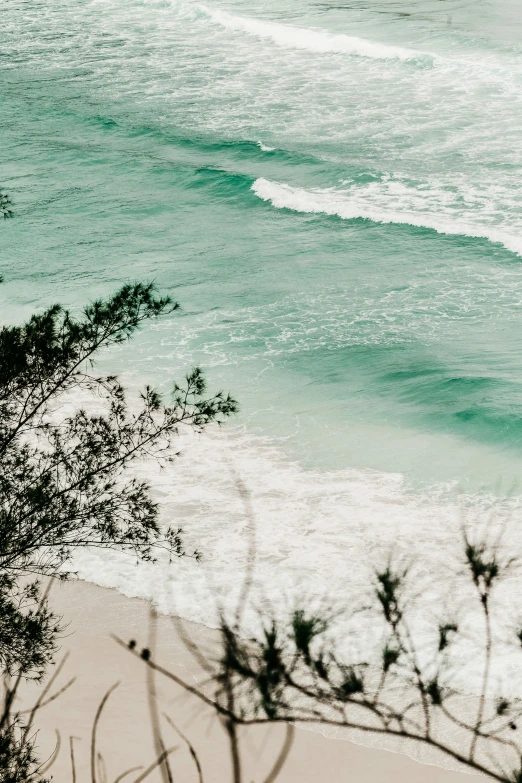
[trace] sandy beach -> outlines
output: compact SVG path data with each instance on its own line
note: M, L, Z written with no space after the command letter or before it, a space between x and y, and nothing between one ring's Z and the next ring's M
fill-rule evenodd
M191 682L202 673L181 639L172 618L161 616L151 626L150 609L147 603L86 583L77 581L54 585L51 604L68 625L62 639L59 659L67 652L69 656L54 686L57 690L75 676L75 681L65 693L40 711L34 726L38 729L37 742L44 758L51 754L59 732L60 747L56 760L49 772L57 783L72 783L71 743L75 762L75 780L79 783L91 781L91 736L94 717L104 693L115 683L120 683L108 699L98 724L97 783L113 783L127 770L136 767L124 780L137 781L156 757L149 713L147 666L117 645L110 635L115 634L126 640L135 639L139 647L151 646L151 627L156 629L156 660L179 677ZM346 740L330 739L315 731L296 729L293 747L285 765L277 778L280 783L310 783L320 781L337 783L469 783L469 775L430 764L421 764L401 753L362 746ZM198 773L187 745L168 723L167 716L187 737L199 756L204 781L224 783L232 779L226 734L210 710L202 707L173 683L158 676L155 680L159 717L164 744L168 748L176 747L170 758L173 780L198 783ZM285 729L280 726L243 732L241 744L245 781L259 783L271 782L270 773L284 741ZM201 648L211 652L216 632L190 623L188 631ZM165 780L156 768L146 779L154 783ZM36 691L25 691L21 707L28 706Z

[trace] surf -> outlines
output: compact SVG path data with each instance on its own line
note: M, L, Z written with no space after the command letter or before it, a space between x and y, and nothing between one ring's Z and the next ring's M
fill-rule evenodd
M408 225L431 230L437 233L486 240L494 244L499 244L517 255L522 256L522 231L512 230L493 225L489 226L479 223L471 222L465 213L457 216L449 209L440 209L438 214L428 207L425 212L410 210L402 206L393 207L391 201L383 198L381 203L376 203L377 199L366 198L372 191L362 188L355 188L342 191L334 189L308 189L296 187L259 177L250 188L261 199L272 204L275 208L286 209L297 212L333 216L348 220L360 219L382 224ZM407 195L413 195L416 201L419 194L415 192Z
M252 18L233 15L223 11L205 6L200 6L201 11L215 23L231 30L241 31L263 39L268 39L280 47L306 50L317 53L335 53L358 56L381 60L397 59L404 61L431 58L430 54L396 46L372 41L357 37L344 34L337 34Z

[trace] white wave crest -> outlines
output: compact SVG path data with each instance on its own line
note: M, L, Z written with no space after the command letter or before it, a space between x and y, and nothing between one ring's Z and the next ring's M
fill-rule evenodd
M259 141L258 140L257 144L262 151L267 152L271 152L275 150L275 148L270 146L265 145L263 142Z
M522 256L522 226L509 227L487 224L491 217L485 210L483 214L476 209L472 220L454 207L445 191L434 192L409 187L399 182L374 183L360 187L353 187L345 190L329 189L308 189L294 187L262 178L258 178L251 187L258 197L278 208L284 208L303 213L320 213L347 219L363 219L382 224L404 224L431 229L441 234L465 236L486 239L491 242L501 244L507 249Z
M405 48L383 44L356 37L343 34L334 34L323 31L317 31L300 27L233 15L223 11L209 8L205 6L199 6L203 12L209 16L212 21L229 29L242 31L260 38L269 39L279 46L290 48L302 49L320 53L337 53L361 56L376 59L389 59L410 60L430 56L425 53Z

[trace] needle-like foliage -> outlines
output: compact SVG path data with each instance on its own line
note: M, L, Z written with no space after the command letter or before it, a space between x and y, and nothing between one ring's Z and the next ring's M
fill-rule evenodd
M205 658L185 631L181 631L188 648L203 665L205 684L200 688L159 666L148 649L141 656L144 663L216 711L230 739L233 783L248 780L241 763L239 727L286 723L292 725L321 725L395 739L398 743L419 744L499 783L522 781L522 702L516 695L497 695L491 685L493 667L505 650L506 621L496 600L500 585L510 577L515 561L498 542L464 529L459 588L468 597L467 605L444 620L428 611L427 595L419 588L416 570L391 559L386 567L376 570L371 601L355 611L348 622L350 634L344 637L334 625L336 615L304 607L277 618L261 613L255 634L222 618L217 655ZM454 685L476 662L478 670L478 692L474 700ZM462 655L462 645L469 645L469 614L473 619L474 656ZM365 615L381 633L382 649L374 636L366 636ZM511 631L511 652L519 656L522 630ZM136 656L141 655L134 640L127 648ZM496 635L490 619L493 611L497 626ZM443 579L438 586L442 597Z
M153 560L161 550L171 557L186 554L180 528L159 526L158 509L147 484L130 473L131 465L141 458L170 459L171 443L182 426L200 431L211 422L221 422L238 408L234 399L222 393L207 397L205 377L199 367L192 370L181 385L176 384L168 401L147 385L136 408L130 408L124 388L116 377L96 374L95 362L100 352L129 340L145 322L178 309L169 297L157 297L153 284L125 284L114 296L89 304L78 318L58 304L50 307L19 326L0 327L0 666L7 683L0 725L0 783L23 780L10 772L17 758L27 772L32 763L32 745L12 708L20 680L41 678L54 655L59 625L41 594L39 576L66 578L72 553L80 547L105 547L133 553L140 560ZM9 217L8 198L0 197L0 212ZM11 742L14 763L6 761Z
M0 191L0 217L3 217L3 219L7 219L13 217L12 204L11 200L8 194L1 190Z
M24 326L5 326L0 332L0 572L57 574L75 548L83 546L115 547L135 553L141 559L153 559L159 546L179 555L184 552L179 529L159 530L158 510L146 483L129 476L128 467L139 458L164 455L182 424L198 430L235 412L235 400L220 393L208 399L204 377L199 367L189 373L183 386L175 385L171 401L165 403L157 391L146 386L137 411L130 411L123 387L115 376L95 376L92 364L100 351L129 339L143 322L175 309L169 298L157 298L152 285L125 285L115 296L88 306L78 320L58 305L32 317ZM104 407L101 413L74 405L73 392L87 393ZM74 409L69 415L60 416L60 406L66 394Z

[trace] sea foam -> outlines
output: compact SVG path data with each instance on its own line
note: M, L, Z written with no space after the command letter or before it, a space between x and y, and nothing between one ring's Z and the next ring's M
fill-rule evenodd
M492 502L496 511L495 520L501 528L520 513L520 499L496 500L486 495L460 496L448 485L435 486L419 493L413 492L402 474L351 468L332 470L306 470L288 458L270 438L255 436L238 427L181 438L182 457L162 472L149 463L145 473L160 504L163 522L183 526L187 548L196 547L204 554L201 564L190 558L137 565L135 556L100 550L81 550L75 555L74 566L80 577L130 596L152 600L160 611L214 626L218 624L218 609L233 615L250 562L252 586L246 618L247 631L256 626L257 609L283 614L305 600L309 606L327 604L336 610L356 607L371 592L373 569L386 563L390 554L421 564L424 575L416 587L430 582L439 587L427 600L430 611L457 611L461 601L466 608L469 595L446 592L453 579L458 580L462 521L475 525L493 524ZM514 552L521 551L522 533L516 525L511 526L509 542ZM497 600L516 606L518 592L511 589ZM343 647L343 623L340 619L338 642ZM477 685L472 672L468 672L471 692ZM518 670L516 685L522 695L522 677ZM371 638L375 631L371 626L366 629Z
M251 188L258 197L278 208L304 213L314 213L336 216L346 220L363 219L382 224L401 224L430 229L442 234L463 236L485 239L493 243L500 244L510 251L522 256L522 227L505 227L480 222L481 214L476 212L473 222L462 212L458 213L448 200L446 191L432 192L407 187L400 183L354 187L343 190L333 188L325 189L306 189L258 177Z
M213 22L229 29L242 31L260 38L267 39L282 47L300 49L318 53L338 53L352 55L357 55L374 59L398 59L404 61L430 57L425 53L401 47L383 44L357 37L343 34L336 34L268 21L234 15L204 6L199 6L204 13L208 15Z
M273 147L266 145L262 142L258 140L257 144L261 150L261 151L266 152L271 152L275 151L275 147Z

